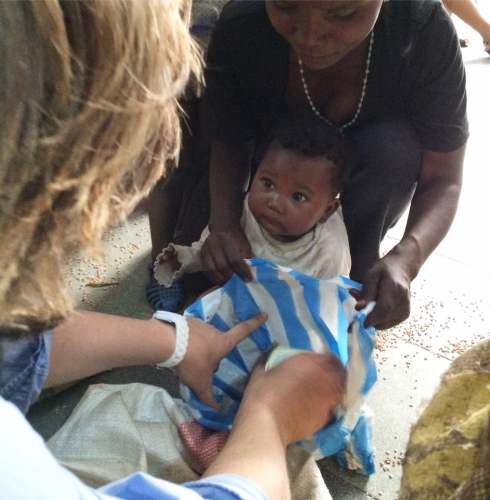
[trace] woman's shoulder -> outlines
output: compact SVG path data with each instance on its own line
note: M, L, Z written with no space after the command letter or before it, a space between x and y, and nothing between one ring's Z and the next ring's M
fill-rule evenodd
M434 53L436 44L427 42L436 38L445 46L451 46L451 41L455 34L455 28L448 14L440 0L386 0L383 5L381 12L375 27L378 50L380 44L385 58L389 58L394 65L411 60L412 56L416 57L419 65L422 59L433 65L432 57L438 58L444 55L439 53Z
M264 0L232 0L225 5L222 10L220 20L224 23L242 23L244 24L256 22L257 19L266 19L267 17Z
M381 16L385 18L388 24L397 29L401 23L409 29L419 29L428 24L431 24L438 15L442 13L443 15L447 14L440 0L389 0L384 2L382 7Z
M248 53L251 49L255 52L266 45L272 50L282 39L273 28L270 22L266 12L264 0L260 1L254 0L232 0L225 5L219 18L215 38L219 38L227 47L239 52L242 50Z
M232 0L225 5L221 13L216 30L213 36L215 45L230 55L233 62L237 64L239 73L246 73L250 70L249 65L256 65L259 61L266 61L262 66L276 72L278 67L284 64L284 54L287 54L287 43L273 28L267 15L264 0Z

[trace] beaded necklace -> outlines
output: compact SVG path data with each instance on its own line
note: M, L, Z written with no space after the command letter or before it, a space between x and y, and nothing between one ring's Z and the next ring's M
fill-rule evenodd
M359 116L363 103L366 91L367 81L370 68L371 57L374 38L374 30L372 30L370 38L366 66L361 96L357 108L357 110L352 120L345 124L339 127L341 131L353 124ZM298 54L298 58L300 74L304 90L306 97L314 113L321 119L329 125L335 126L323 116L315 106L310 96L304 75L303 62Z

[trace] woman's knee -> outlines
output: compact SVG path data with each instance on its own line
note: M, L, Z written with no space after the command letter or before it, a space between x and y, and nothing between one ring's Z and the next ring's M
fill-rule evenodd
M422 149L420 141L408 120L401 118L388 118L390 119L379 120L356 131L350 136L357 162L357 173L364 171L364 175L370 175L375 180L382 181L386 185L391 185L395 186L406 185L409 190L418 180L422 159Z

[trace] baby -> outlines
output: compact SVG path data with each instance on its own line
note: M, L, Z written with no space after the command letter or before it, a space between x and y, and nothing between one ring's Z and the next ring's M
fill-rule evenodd
M338 195L349 175L351 164L351 157L344 138L338 129L316 118L289 120L274 128L263 148L258 153L258 167L248 194L245 198L241 224L250 242L254 256L320 279L349 275L351 262L347 235L341 212ZM188 247L171 244L158 255L155 264L155 276L159 283L169 287L183 274L201 270L200 250L210 232L206 227L199 241Z

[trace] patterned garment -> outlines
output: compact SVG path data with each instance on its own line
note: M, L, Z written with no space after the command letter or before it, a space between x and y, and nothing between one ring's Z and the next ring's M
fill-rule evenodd
M223 448L229 436L229 432L223 431L217 431L206 427L196 421L181 423L178 430L183 443L201 468L199 472L203 473Z
M202 404L188 387L181 385L181 396L191 406L190 410L195 419L207 427L217 430L229 430L237 411L250 373L261 355L277 344L317 352L331 352L337 355L347 368L347 388L344 408L336 420L300 444L314 455L315 459L335 455L341 465L369 474L374 472L373 453L371 441L371 411L364 405L364 398L376 381L376 367L372 356L375 343L375 332L373 328L363 328L364 319L374 305L370 303L370 308L359 312L355 311L356 302L349 293L350 288L359 288L358 284L346 278L339 277L331 280L320 280L259 259L253 259L249 261L254 279L251 283L245 283L235 275L221 288L205 296L186 310L184 314L186 318L199 317L224 332L239 322L265 310L269 316L268 321L234 349L222 362L213 379L214 392L221 407L220 413ZM347 332L351 324L351 333Z

